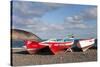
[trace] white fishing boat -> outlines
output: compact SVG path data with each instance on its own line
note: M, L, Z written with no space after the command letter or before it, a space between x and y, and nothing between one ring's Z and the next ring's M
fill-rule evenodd
M95 42L95 39L93 38L89 39L84 39L79 41L78 45L81 49L82 48L83 51L85 51L91 47L92 47Z

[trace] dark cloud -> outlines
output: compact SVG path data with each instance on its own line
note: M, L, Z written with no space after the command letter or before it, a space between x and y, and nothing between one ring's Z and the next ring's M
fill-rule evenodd
M82 16L84 20L96 20L97 18L97 7L91 7L93 8L89 8L81 12L81 16Z
M33 16L37 17L41 17L42 16L47 12L54 10L63 6L63 4L50 3L46 3L38 2L39 3L35 2L23 1L13 1L13 6L12 4L13 8L13 14L17 14L16 15L18 14L19 16L26 17L35 17Z

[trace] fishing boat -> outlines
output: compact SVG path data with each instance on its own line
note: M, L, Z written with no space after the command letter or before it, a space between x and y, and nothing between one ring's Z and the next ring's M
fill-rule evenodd
M45 48L47 45L49 48L53 53L54 54L55 54L60 51L64 49L68 49L69 48L73 45L74 41L71 39L67 40L69 39L65 40L67 39L61 40L63 39L56 40L52 40L54 39L50 40L52 39L45 41L41 42L37 42L28 40L25 41L25 46L24 46L27 51L31 54L37 53L39 50Z
M91 47L92 47L95 42L95 39L94 38L86 39L75 39L73 35L71 38L63 39L51 39L39 42L30 40L26 40L25 42L25 46L24 46L27 51L31 54L37 53L40 49L42 49L46 47L50 47L49 48L52 52L53 54L57 54L58 52L66 49L66 51L74 52L72 51L74 51L72 47L74 45L75 45L80 49L83 51L85 51Z
M80 48L82 48L82 51L85 51L91 47L92 47L95 42L95 39L93 38L89 39L84 39L79 41L79 43L78 43Z

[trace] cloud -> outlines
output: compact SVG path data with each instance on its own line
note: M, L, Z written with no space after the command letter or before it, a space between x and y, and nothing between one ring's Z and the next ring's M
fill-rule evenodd
M88 20L93 20L97 19L97 7L93 7L91 8L85 9L85 10L81 12L81 17L82 15L83 19Z
M47 24L40 19L39 17L43 16L45 13L59 8L65 5L56 3L51 3L37 2L39 3L35 2L15 1L13 3L13 22L14 22L13 24L18 27L21 26L24 28L24 27L29 29L30 27L30 29L33 28L39 31L54 30L64 30L66 27L66 29L69 28L77 28L84 29L89 27L85 24L84 23L84 19L91 19L96 18L96 8L90 8L83 11L78 14L80 15L68 16L65 18L65 22L61 24ZM41 27L41 29L40 29L37 27Z
M50 10L59 8L65 6L65 4L55 3L42 3L50 9Z
M87 9L86 9L82 11L79 11L81 12L77 15L69 16L65 17L65 22L66 23L62 24L68 26L65 28L77 28L82 29L91 28L93 27L84 23L91 23L89 21L93 20L97 20L97 8L96 7L92 7ZM87 20L88 20L88 21L87 22Z
M51 23L45 22L41 20L41 17L46 14L46 13L60 8L61 7L65 6L61 4L51 3L41 3L43 2L39 3L35 2L15 1L17 2L13 2L13 12L12 16L13 24L13 28L23 29L24 30L32 32L42 37L43 39L43 37L47 38L58 37L64 37L65 34L69 32L72 33L76 33L88 29L91 30L89 29L90 25L86 25L85 22L87 22L83 20L94 19L97 17L97 16L95 12L96 12L96 8L87 9L81 12L80 10L80 13L78 15L68 16L65 17L65 21L60 24L58 23ZM77 29L77 32L76 31Z
M61 26L57 27L57 25L55 24L47 24L42 21L39 17L43 16L44 14L53 10L55 10L65 5L62 4L52 3L36 2L32 2L24 1L13 1L13 6L12 4L13 12L12 16L13 22L13 28L30 29L34 28L36 32L37 31L43 31L55 29L61 29Z
M35 16L40 17L44 15L44 14L48 12L56 9L62 7L60 6L64 6L62 4L50 3L34 2L22 1L13 1L13 14L17 14L15 15L19 14L20 16L29 17L35 17L33 16L37 17Z
M67 27L65 28L77 28L84 29L88 27L84 24L83 18L82 20L81 16L76 15L74 16L69 16L65 18L65 21L63 25Z
M78 20L76 21L83 20L96 20L97 18L97 7L90 7L92 8L88 8L82 11L79 11L81 12L77 15L72 16L67 18L67 19L72 20L70 19L74 20Z
M41 18L27 18L27 19L16 16L13 16L13 20L14 24L13 22L13 28L27 29L32 31L41 32L47 31L58 30L62 30L64 28L60 25L54 24L46 23L41 20Z
M33 31L42 32L46 32L49 31L47 32L54 31L63 30L65 28L63 26L59 24L57 24L59 25L55 24L51 23L53 24L43 22L42 20L38 19L37 21L35 20L36 21L32 23L34 24L28 24L26 25L28 29L33 29Z
M65 18L65 22L66 21L73 24L80 24L82 21L81 17L76 15L74 16L69 16Z
M24 17L37 16L42 16L42 14L46 11L41 8L36 7L32 4L35 4L31 2L26 2L22 1L24 2L20 1L16 1L14 2L13 3L13 14L17 14L15 15L19 14L18 15L23 17L24 15ZM33 7L33 8L32 9L32 7Z

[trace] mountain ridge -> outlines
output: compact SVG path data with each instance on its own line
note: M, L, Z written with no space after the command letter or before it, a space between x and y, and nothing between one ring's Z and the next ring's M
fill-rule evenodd
M11 39L14 40L28 40L37 41L41 41L41 38L40 38L36 35L30 32L24 30L18 29L11 29Z

